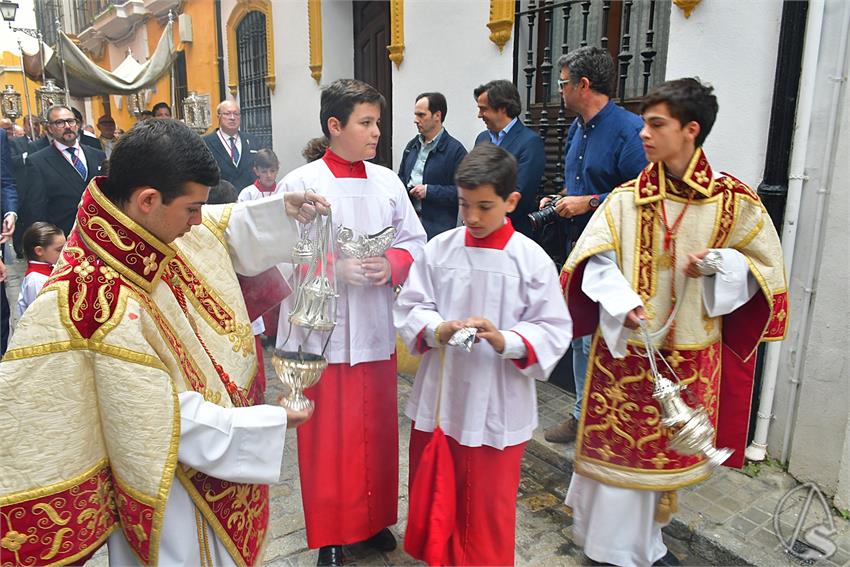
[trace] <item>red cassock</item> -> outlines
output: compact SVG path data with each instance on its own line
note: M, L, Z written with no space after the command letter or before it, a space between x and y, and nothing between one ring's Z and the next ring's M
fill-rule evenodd
M298 429L299 466L308 544L310 548L358 543L397 522L398 482L398 431L396 362L394 354L390 360L356 364L330 364L316 386L305 390L305 395L317 403L312 418Z
M520 467L526 443L506 447L501 450L488 446L470 447L461 445L451 437L443 436L443 440L431 446L432 433L415 430L415 423L411 427L410 450L410 505L408 532L412 526L416 530L411 536L405 535L405 550L414 557L425 561L432 565L472 565L489 566L514 564L516 500L520 477ZM454 481L454 490L448 489L447 484L452 476ZM449 521L448 514L454 508L454 522ZM420 467L431 467L423 471L431 474L419 475ZM431 499L426 494L430 489L434 494ZM423 523L423 517L428 514L428 521ZM427 511L416 507L426 505ZM434 449L436 454L429 454L429 449ZM442 550L437 546L442 542Z

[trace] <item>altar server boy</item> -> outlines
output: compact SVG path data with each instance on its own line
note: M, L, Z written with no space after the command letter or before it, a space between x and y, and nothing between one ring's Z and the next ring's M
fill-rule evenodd
M432 238L414 262L408 279L394 307L394 324L412 353L424 353L405 412L412 420L410 444L410 482L415 477L422 453L437 423L437 405L441 403L439 425L447 436L455 467L456 519L442 563L449 565L513 565L516 498L524 449L538 423L535 380L546 380L569 346L572 326L553 262L537 244L514 229L506 215L514 210L520 198L516 188L517 164L514 157L498 145L478 145L461 163L456 174L460 211L465 225ZM477 328L477 342L470 351L445 345L455 332L464 327Z

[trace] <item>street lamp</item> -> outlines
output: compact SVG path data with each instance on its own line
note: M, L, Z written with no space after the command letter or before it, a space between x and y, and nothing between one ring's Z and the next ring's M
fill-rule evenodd
M0 3L0 14L9 27L13 31L19 31L38 40L42 71L42 83L45 84L44 63L43 39L40 30L29 28L23 28L12 26L12 23L15 19L17 10L19 6L17 3L10 0L2 0ZM30 132L34 132L29 94L29 88L27 85L26 71L24 65L24 54L20 37L16 38L21 56L21 69L25 99L30 127ZM4 92L3 101L3 109L5 115L7 100L6 95ZM18 94L18 106L20 106L20 97ZM7 91L10 90L7 85Z
M17 3L7 0L3 0L0 4L0 15L2 15L3 20L10 23L15 20L16 13L19 6Z

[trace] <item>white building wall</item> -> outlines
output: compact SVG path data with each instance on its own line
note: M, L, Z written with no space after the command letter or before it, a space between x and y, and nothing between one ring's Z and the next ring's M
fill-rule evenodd
M732 5L728 2L701 2L688 19L676 5L671 5L670 31L666 70L666 80L695 75L714 86L719 105L719 115L704 147L714 169L729 172L755 188L762 179L773 90L782 3L774 0L752 0Z
M405 146L417 133L413 120L415 97L422 92L435 91L443 93L447 99L446 129L468 149L472 148L475 138L484 128L483 122L477 118L477 108L473 95L474 87L493 79L511 79L513 66L513 36L501 51L489 38L489 0L406 0L404 5L406 55L399 69L393 64L393 166L397 170Z
M842 86L834 80L839 76L846 77L850 66L847 56L842 60L838 57L842 34L846 36L850 27L850 6L843 0L827 0L824 7L819 47L810 125L805 153L804 171L790 173L805 175L798 219L793 266L789 279L791 307L789 334L783 344L775 407L776 420L771 429L768 441L770 454L779 457L787 431L790 436L789 471L799 480L816 482L826 493L843 498L845 508L850 502L850 411L850 354L847 347L850 264L847 259L847 244L850 240L847 219L850 214L850 193L846 181L850 176L850 163L845 159L850 151L850 118L846 83ZM792 399L795 362L799 366L796 404ZM822 221L818 221L818 195L825 198ZM821 17L815 7L824 2L815 2L810 9L810 17ZM811 301L806 300L806 288L813 289ZM811 283L808 279L813 264L815 277ZM835 100L836 87L840 89L840 99Z
M35 53L39 50L39 45L37 40L21 32L12 32L4 21L0 25L0 53L7 51L20 57L20 53L17 42L20 38L24 50L29 53ZM19 6L16 14L15 21L10 24L14 27L36 29L36 20L33 0L16 0Z

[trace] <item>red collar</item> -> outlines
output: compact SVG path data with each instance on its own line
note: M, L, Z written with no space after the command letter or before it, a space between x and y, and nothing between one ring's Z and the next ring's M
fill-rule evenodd
M140 225L136 223L125 214L100 191L99 186L105 181L106 177L95 177L84 192L77 214L76 228L86 245L94 251L107 265L150 294L160 278L167 265L176 254L176 250L162 242Z
M259 178L254 182L254 186L262 193L269 193L273 192L276 188L276 185L273 185L267 188L263 187L260 183L260 182Z
M348 178L367 179L365 165L363 161L350 162L338 156L328 148L322 158L322 159L336 178Z
M38 273L46 276L50 276L53 269L53 265L44 262L36 261L28 261L27 269L25 273L25 276L31 273Z
M507 218L504 225L483 238L477 238L472 235L467 228L465 232L465 245L469 247L484 248L503 250L506 246L515 231L509 218Z

